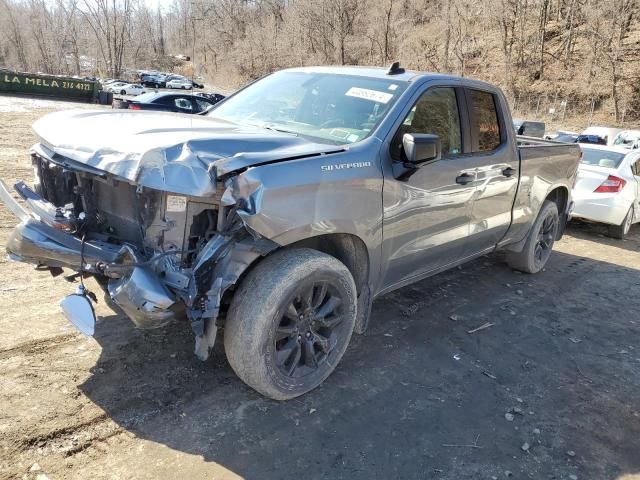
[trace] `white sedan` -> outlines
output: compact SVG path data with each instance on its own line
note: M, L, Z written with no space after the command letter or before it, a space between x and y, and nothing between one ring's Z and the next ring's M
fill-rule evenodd
M192 89L193 85L191 81L185 80L174 79L166 83L166 88L181 89Z
M150 91L146 89L141 85L137 84L120 84L122 85L111 86L109 89L115 93L118 93L122 95L129 95L136 96Z
M573 191L574 208L572 213L572 217L608 224L610 235L621 240L629 231L632 224L640 221L640 151L592 145L588 147L582 146L583 157L579 167L577 179Z
M112 82L110 83L105 83L104 87L103 87L105 91L109 91L115 93L119 92L118 88L128 84L121 82Z

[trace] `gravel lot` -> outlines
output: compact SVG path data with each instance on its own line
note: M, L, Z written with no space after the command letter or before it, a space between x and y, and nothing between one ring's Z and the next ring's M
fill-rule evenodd
M633 226L630 238L623 242L606 238L601 227L575 223L558 245L545 272L533 277L512 272L497 253L388 295L375 302L370 329L365 336L355 336L340 366L321 388L297 400L281 403L262 398L237 379L226 362L220 341L211 359L203 364L192 355L193 341L188 325L178 323L150 334L134 330L129 322L100 303L96 309L100 317L95 338L87 339L70 327L59 312L58 301L75 287L22 264L0 260L0 478L51 479L293 478L364 479L639 479L640 470L640 226ZM32 175L27 149L34 141L29 125L48 111L89 106L41 100L26 100L0 96L0 177L7 183ZM0 209L0 242L3 246L15 220L3 205ZM487 321L494 325L474 333L467 333Z

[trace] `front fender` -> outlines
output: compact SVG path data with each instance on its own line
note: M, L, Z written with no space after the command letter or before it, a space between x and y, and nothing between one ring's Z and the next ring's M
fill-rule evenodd
M343 153L301 159L251 168L230 178L223 199L225 205L235 204L239 216L249 230L282 246L288 245L313 237L329 234L348 234L356 236L364 242L369 254L372 276L378 273L382 235L382 174L377 158L377 149L355 148Z

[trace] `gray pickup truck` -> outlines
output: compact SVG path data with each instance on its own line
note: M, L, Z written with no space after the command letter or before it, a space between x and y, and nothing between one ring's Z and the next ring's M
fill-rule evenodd
M195 334L197 356L207 359L219 328L224 327L224 344L229 363L242 380L259 392L273 399L290 399L316 388L333 371L346 349L353 331L364 333L375 297L499 249L505 249L510 266L530 274L541 270L549 258L554 241L562 235L572 202L570 196L580 157L579 146L516 136L505 97L497 87L467 78L406 71L396 64L389 69L345 67L296 68L271 74L243 88L201 118L171 113L115 111L66 111L47 115L33 125L40 141L31 150L35 177L33 187L21 182L14 186L23 201L17 201L3 185L0 196L20 221L7 242L9 257L58 275L68 268L67 278L81 282L77 292L60 302L66 317L85 333L93 334L96 323L92 305L96 298L81 280L91 275L104 290L106 300L142 328L158 327L175 318L187 321ZM108 323L98 322L97 328L110 328Z

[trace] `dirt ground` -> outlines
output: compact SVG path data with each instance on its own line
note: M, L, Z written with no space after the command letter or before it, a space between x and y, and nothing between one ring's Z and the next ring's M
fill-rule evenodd
M630 238L621 242L604 237L602 227L575 224L559 244L545 271L535 276L521 275L507 268L497 253L388 295L375 302L369 332L355 337L336 372L316 391L285 404L267 400L245 386L230 370L219 341L214 356L202 364L192 355L193 341L189 326L179 323L148 333L134 330L128 321L99 303L97 336L86 339L64 320L57 302L75 286L2 258L0 267L0 478L48 479L274 479L295 478L318 479L631 479L640 473L640 225L634 226ZM42 114L77 105L0 97L0 176L7 184L32 175L27 149L34 141L29 125ZM15 221L8 210L0 206L0 243L2 248ZM487 322L494 326L474 333L467 332Z

